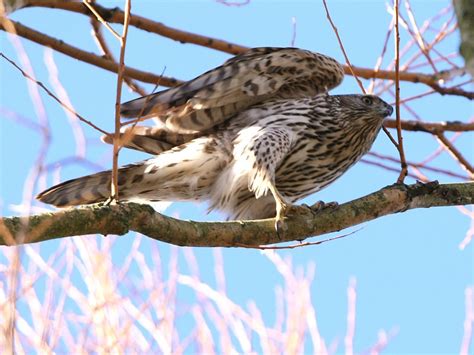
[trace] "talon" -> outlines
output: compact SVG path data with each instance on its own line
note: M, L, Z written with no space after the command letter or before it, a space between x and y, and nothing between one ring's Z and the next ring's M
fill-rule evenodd
M275 219L275 229L277 233L278 234L287 230L287 226L285 222L284 221L286 213L288 209L288 207L286 204L282 204L278 210Z
M278 218L275 222L275 228L277 235L281 241L281 239L282 239L280 234L285 232L287 230L287 226L285 222L282 220L278 220Z
M339 206L338 202L334 201L326 203L322 201L318 201L310 207L312 211L318 212L324 209L330 208L334 208Z
M108 199L104 201L104 206L107 206L114 205L118 204L117 200L115 199L116 198L111 196L107 198Z

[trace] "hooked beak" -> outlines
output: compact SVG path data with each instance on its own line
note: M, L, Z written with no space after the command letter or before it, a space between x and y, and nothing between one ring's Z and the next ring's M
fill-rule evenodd
M394 109L393 108L392 106L387 104L385 109L384 112L384 116L387 117L391 116L391 113L392 115Z

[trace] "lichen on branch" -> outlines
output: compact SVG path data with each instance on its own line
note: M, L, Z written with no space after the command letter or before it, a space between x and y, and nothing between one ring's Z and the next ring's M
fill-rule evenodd
M94 205L68 209L26 217L0 217L0 245L11 245L20 240L24 243L31 243L60 238L80 235L97 234L107 235L112 234L122 235L133 230L156 240L182 246L217 247L248 247L294 241L300 241L309 237L334 232L391 214L407 211L411 209L474 204L474 182L450 184L441 184L431 182L426 184L400 185L392 185L358 199L342 204L335 208L328 208L317 212L308 208L307 212L288 216L286 222L288 229L283 233L277 234L274 229L274 219L250 221L206 222L185 221L165 216L156 212L148 205L129 203L114 205Z

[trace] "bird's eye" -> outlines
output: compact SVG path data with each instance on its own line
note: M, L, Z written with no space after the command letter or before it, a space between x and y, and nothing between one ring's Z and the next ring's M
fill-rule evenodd
M364 104L368 105L372 105L373 101L371 97L365 96L361 98L363 99L362 100Z

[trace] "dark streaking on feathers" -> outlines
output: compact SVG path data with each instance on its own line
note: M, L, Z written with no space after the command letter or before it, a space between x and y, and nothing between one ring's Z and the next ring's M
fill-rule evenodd
M381 127L384 118L392 113L392 107L374 95L326 95L327 90L341 83L343 76L342 66L332 58L319 54L292 48L256 48L229 60L223 65L177 87L123 104L124 116L133 116L141 113L158 118L162 124L156 127L135 127L134 132L122 132L131 137L124 146L156 154L154 158L119 168L119 196L121 200L170 200L175 201L208 200L211 208L226 212L231 219L248 219L272 217L276 215L281 220L290 204L323 188L340 176L369 150ZM106 171L62 183L37 195L41 201L62 207L104 201L110 196L110 172ZM104 137L104 141L111 143L111 137Z
M122 104L121 113L123 117L152 116L161 119L167 128L178 133L192 133L201 132L217 125L254 104L276 98L297 98L310 97L327 91L340 84L344 75L343 70L339 63L333 59L321 54L294 48L276 48L266 47L252 49L229 60L222 65L176 87Z

